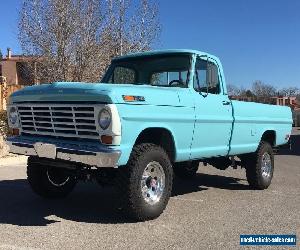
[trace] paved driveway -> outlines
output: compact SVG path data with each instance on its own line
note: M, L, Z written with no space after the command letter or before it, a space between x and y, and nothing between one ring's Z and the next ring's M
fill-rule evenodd
M239 235L255 233L268 234L297 234L300 238L300 134L298 130L293 137L294 151L284 151L276 156L276 167L272 184L268 190L260 191L249 190L245 177L244 169L220 171L208 166L200 166L198 176L192 181L176 181L172 197L165 212L156 220L140 223L133 223L123 218L121 214L114 208L117 201L114 190L107 188L103 189L96 184L90 183L78 185L75 190L67 199L58 201L49 201L38 197L32 193L27 184L26 177L25 158L5 159L0 159L0 249L63 249L67 248L78 249L180 249L249 249L239 246Z

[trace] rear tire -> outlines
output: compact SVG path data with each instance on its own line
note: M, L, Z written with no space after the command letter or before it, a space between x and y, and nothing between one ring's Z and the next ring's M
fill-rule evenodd
M271 183L273 177L274 169L274 156L272 147L269 142L262 141L259 146L256 152L252 154L247 155L247 156L242 158L242 165L246 168L246 172L247 180L249 184L253 189L257 189L262 190L268 188Z
M34 157L28 157L27 174L27 178L30 185L33 191L40 196L46 198L63 198L67 196L74 188L76 184L76 180L74 176L70 175L70 173L65 169L57 167L53 167L42 165L39 162L38 158Z
M182 162L176 163L174 165L174 172L177 177L184 179L189 179L194 178L199 167L199 162L197 161L190 161L186 162Z
M142 143L134 147L127 165L120 169L117 178L117 184L121 197L121 207L127 216L133 218L134 220L141 221L150 220L158 217L165 209L171 194L173 177L173 171L171 163L167 154L163 148L154 144L148 143Z

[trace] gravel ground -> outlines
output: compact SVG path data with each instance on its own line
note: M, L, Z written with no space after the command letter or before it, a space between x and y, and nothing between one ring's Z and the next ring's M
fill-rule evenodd
M245 173L242 169L221 171L208 166L200 166L197 177L191 181L176 181L172 197L164 213L156 220L139 223L133 223L123 218L121 214L114 208L117 200L114 189L102 188L92 183L80 183L68 198L58 201L43 200L32 193L26 182L26 157L4 158L0 159L0 249L140 249L251 249L239 246L239 234L297 234L299 239L300 233L300 132L296 129L293 138L294 151L282 151L276 157L276 167L272 184L267 190L261 191L249 190L245 177ZM270 247L259 247L263 249L273 249ZM289 249L284 246L276 249Z

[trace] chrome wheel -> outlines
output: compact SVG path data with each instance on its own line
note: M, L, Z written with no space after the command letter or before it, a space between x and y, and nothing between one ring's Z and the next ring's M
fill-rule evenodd
M65 185L69 180L70 178L61 170L47 169L47 173L46 171L47 177L48 179L51 184L57 187L61 187Z
M262 168L262 176L265 178L269 178L272 172L272 162L270 154L267 152L265 152L262 157L262 161L261 162L262 166L261 170Z
M153 161L149 163L148 164L144 170L143 175L141 181L141 189L142 195L145 201L149 204L153 205L160 201L161 198L163 194L165 186L165 174L162 166L158 163L159 162Z

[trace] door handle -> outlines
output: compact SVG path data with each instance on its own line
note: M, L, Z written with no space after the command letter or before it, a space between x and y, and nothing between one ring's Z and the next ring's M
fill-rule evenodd
M230 105L232 103L229 101L222 101L222 104L225 105Z

